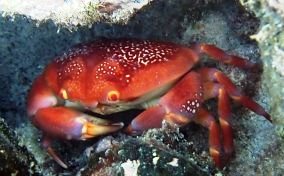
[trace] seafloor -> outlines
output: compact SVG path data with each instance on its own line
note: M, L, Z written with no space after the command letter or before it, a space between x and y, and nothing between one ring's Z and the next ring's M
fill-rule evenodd
M283 118L284 104L284 34L283 30L284 4L275 0L244 0L240 2L236 0L201 0L197 1L189 0L159 0L145 1L141 0L97 1L87 1L83 4L76 0L64 1L45 1L39 2L29 1L28 5L23 2L3 0L0 4L0 144L0 175L144 175L227 175L231 176L244 175L269 175L278 176L284 174L284 122ZM137 137L129 136L121 132L87 141L58 141L53 145L65 162L69 165L69 169L63 169L52 160L40 146L41 133L30 123L26 114L26 97L33 80L41 73L48 62L75 44L98 39L99 38L134 38L169 41L187 45L194 42L202 42L214 44L230 53L237 54L261 65L258 70L242 70L211 61L202 56L202 62L197 66L205 66L216 67L229 76L238 87L264 107L271 115L273 120L272 124L263 118L234 103L232 107L232 126L234 130L235 155L222 171L215 168L208 153L208 130L197 125L191 124L179 129L173 129L164 123L163 128L150 130ZM115 118L127 119L126 123L141 111L128 111L111 116ZM216 116L216 101L210 101L207 106Z

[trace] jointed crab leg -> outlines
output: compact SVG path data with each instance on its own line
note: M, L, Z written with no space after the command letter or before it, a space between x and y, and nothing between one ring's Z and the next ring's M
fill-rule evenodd
M160 128L162 126L162 122L166 114L166 111L164 107L160 106L156 106L151 108L150 108L140 114L134 119L132 120L131 124L127 127L126 132L132 134L139 134L148 129L156 128Z
M196 118L195 116L194 122L208 128L209 132L209 149L210 155L213 159L217 167L221 168L223 167L222 156L221 136L220 127L216 120L215 119L208 111L203 108L200 108L197 113Z
M52 139L50 137L46 136L44 136L42 140L42 145L43 147L52 158L62 167L66 169L67 168L69 167L60 159L60 158L55 152L52 147L51 145Z
M202 44L195 44L192 48L199 53L204 53L212 57L212 59L228 64L233 65L240 68L252 68L256 66L257 65L253 63L246 59L242 58L238 56L232 55L227 54L226 52L219 48L213 45L201 43Z
M202 80L199 74L195 72L190 72L166 94L159 100L159 105L146 110L135 118L127 128L127 132L134 134L138 133L150 128L155 128L160 127L163 119L170 123L172 123L181 126L185 125L191 121L194 121L209 129L209 138L210 154L217 166L221 168L223 166L222 159L223 154L222 149L220 126L212 115L209 114L204 108L200 108L203 101L203 91Z
M220 88L219 90L218 99L218 114L219 122L221 127L223 140L223 144L225 155L224 161L226 161L230 158L233 153L233 139L231 123L230 124L231 111L229 99L228 95L224 88Z
M232 128L230 122L231 111L229 97L227 93L222 85L218 83L216 83L206 80L207 81L203 83L204 91L204 101L205 101L212 98L218 98L218 120L221 128L222 142L222 148L224 151L224 156L222 159L222 161L226 162L230 157L233 153L233 141Z
M270 115L265 111L263 107L262 107L257 103L250 98L250 97L242 95L243 94L239 91L237 89L230 79L222 73L220 72L216 72L216 79L222 84L223 84L226 90L232 99L236 101L241 103L244 106L248 108L257 114L262 116L264 117L271 122L272 122Z
M232 130L230 124L230 113L231 113L229 100L229 96L233 99L238 101L246 107L270 120L270 116L266 113L262 107L252 100L244 96L229 79L218 70L209 68L202 68L197 72L190 72L181 80L166 94L161 98L157 106L148 109L136 117L127 128L127 132L132 133L139 133L150 128L155 128L160 127L163 119L169 122L182 126L192 121L194 121L208 128L209 130L209 138L210 154L218 167L222 168L224 164L230 157L233 153L233 145ZM218 106L219 124L215 120L204 108L200 108L201 104L204 101L218 96Z
M221 160L225 162L230 158L233 153L233 140L232 129L230 123L230 116L231 112L230 107L229 96L234 100L240 102L244 106L248 108L258 114L264 116L267 120L272 121L268 113L266 113L262 107L251 99L243 95L236 87L231 81L231 80L222 73L216 69L210 68L203 68L198 71L201 75L204 82L203 84L204 90L204 101L213 98L218 97L218 113L219 117L218 117L221 129L222 141L222 146L224 150L224 158ZM221 167L223 165L221 162Z
M217 82L221 84L232 99L236 101L241 103L244 106L248 108L257 114L262 116L264 117L271 122L272 121L270 115L257 103L250 98L242 94L227 76L226 77L223 73L216 69L212 68L205 68L207 67L203 68L198 71L200 74L203 80L204 81L208 81Z

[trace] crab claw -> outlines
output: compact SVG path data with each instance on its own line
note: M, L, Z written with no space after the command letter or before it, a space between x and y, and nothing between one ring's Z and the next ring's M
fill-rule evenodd
M68 167L60 159L55 153L50 145L53 138L60 138L69 140L73 139L78 140L86 140L86 139L106 134L117 131L123 127L123 123L112 123L106 120L97 118L74 110L69 108L61 107L49 107L47 108L39 109L36 113L32 118L33 123L40 129L41 129L46 136L44 137L43 144L44 147L47 151L54 159L54 160L64 168Z
M82 129L82 134L81 139L86 139L101 135L107 134L113 132L114 132L122 128L125 125L122 122L118 123L111 123L110 125L109 121L107 124L95 124L92 122L87 121L89 122L84 122L83 121L84 125Z
M42 130L46 134L53 137L66 139L70 140L72 139L79 140L83 140L101 135L102 135L117 131L123 127L123 123L112 123L106 120L97 118L68 108L62 107L48 107L50 108L45 108L38 110L33 119L32 119L36 126Z

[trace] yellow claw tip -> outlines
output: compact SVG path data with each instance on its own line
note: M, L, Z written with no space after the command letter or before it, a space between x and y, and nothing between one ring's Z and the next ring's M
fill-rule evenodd
M122 128L124 125L121 121L121 123L108 124L106 125L98 124L94 124L90 122L87 122L83 125L82 130L82 136L81 138L83 139L95 137L97 136L106 134L114 132Z

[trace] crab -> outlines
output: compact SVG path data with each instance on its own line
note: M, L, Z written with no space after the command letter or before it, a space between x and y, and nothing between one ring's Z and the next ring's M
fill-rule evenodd
M202 67L194 68L199 61L201 55L205 54L217 61L244 69L253 69L256 65L247 59L232 55L213 45L204 43L194 44L189 47L173 43L156 41L133 39L104 39L75 46L61 56L54 59L36 79L33 84L28 96L27 111L31 121L43 134L42 145L53 159L62 167L67 168L67 166L60 158L52 148L53 139L78 140L84 140L98 136L108 134L122 129L129 134L139 134L148 129L161 127L163 121L178 127L194 122L209 129L209 152L217 168L223 168L234 152L232 129L230 120L231 112L229 99L236 101L271 122L271 117L261 106L249 97L244 95L225 74L215 68ZM144 111L134 118L128 126L124 127L122 122L112 122L108 120L96 117L85 112L91 111L103 115L124 111L130 109L144 109ZM203 104L211 98L218 98L218 118L213 117Z

